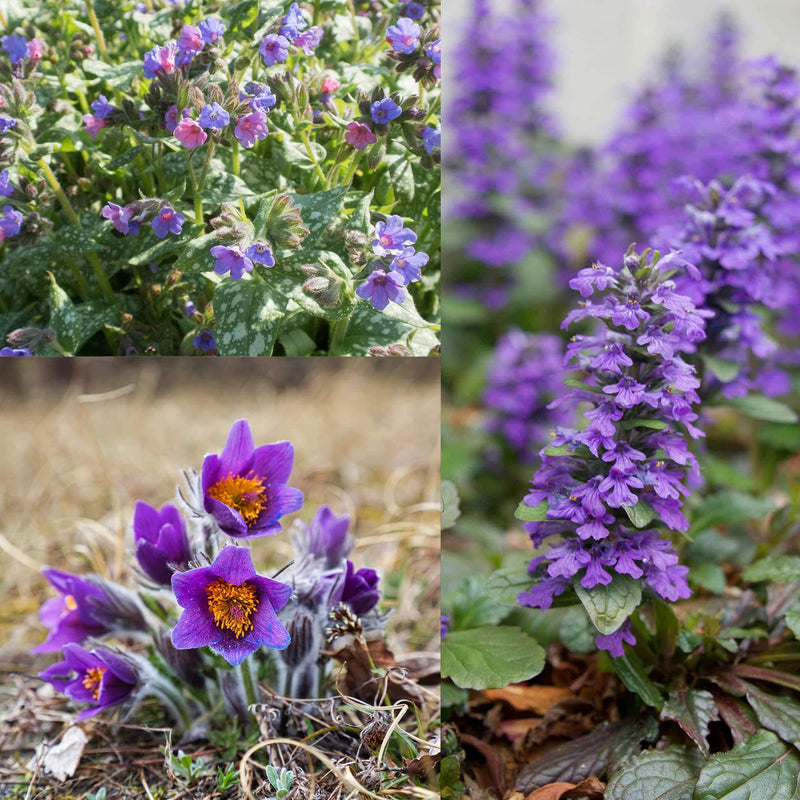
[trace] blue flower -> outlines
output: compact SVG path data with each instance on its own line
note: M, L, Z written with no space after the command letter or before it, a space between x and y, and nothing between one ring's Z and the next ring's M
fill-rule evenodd
M422 129L420 133L425 149L428 154L432 154L436 150L441 149L441 131L427 126Z
M245 250L245 255L255 263L270 267L275 266L275 260L271 250L270 245L266 242L260 240L255 242Z
M405 54L410 54L414 52L419 45L421 29L413 20L407 17L401 17L396 26L389 26L386 35L386 41L391 45L395 52Z
M372 104L370 110L372 120L377 124L387 124L400 116L402 112L401 107L389 98L384 98L383 100L377 101Z
M177 212L169 206L164 206L153 220L151 224L158 238L162 239L166 237L168 233L180 234L182 229L182 225L185 220L184 216L179 212Z
M22 62L27 55L27 47L28 41L25 37L21 37L13 35L0 36L0 42L3 48L9 55L12 66L16 66Z
M93 101L90 107L94 110L94 117L105 118L115 110L104 95L100 95L97 100Z
M204 330L193 337L193 347L198 350L201 350L207 353L212 351L216 351L216 343L211 331Z
M198 120L199 125L204 128L220 130L229 124L230 120L230 116L218 103L214 103L204 106L200 113Z
M199 28L204 40L208 44L213 44L222 36L225 30L225 26L219 19L212 17L199 23Z

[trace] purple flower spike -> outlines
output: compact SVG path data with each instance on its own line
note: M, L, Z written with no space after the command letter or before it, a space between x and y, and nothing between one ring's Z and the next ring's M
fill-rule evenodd
M377 588L380 578L374 569L362 568L356 571L352 562L348 560L345 574L339 580L332 592L330 602L332 606L341 601L349 606L356 615L361 616L367 613L376 606L381 595L381 591Z
M281 442L255 447L248 423L243 418L232 425L225 447L220 455L209 455L205 457L202 470L202 487L205 509L215 520L223 532L235 538L269 535L279 532L282 528L278 520L286 514L296 511L302 507L303 495L301 491L286 484L293 466L294 450L291 442Z
M371 274L356 290L356 295L364 299L368 299L375 310L382 310L392 301L399 304L405 300L406 295L403 288L404 278L399 272L391 271L387 273L381 269L376 269Z
M200 113L198 120L199 125L204 128L220 130L229 124L230 120L229 114L217 103L216 102L205 106Z
M266 114L262 111L256 111L252 113L239 118L234 131L234 135L245 148L253 147L256 140L262 140L268 137L268 130L266 126Z
M262 56L264 65L268 67L278 63L284 62L288 57L289 40L285 36L274 34L269 34L264 39L259 47L259 51Z
M596 646L600 649L607 650L612 657L621 657L624 653L623 642L631 645L635 645L637 641L634 634L631 630L630 621L626 620L624 624L617 630L610 634L606 635L598 634L595 640Z
M50 629L45 641L32 649L30 653L56 652L69 642L81 642L91 636L100 636L108 632L110 627L97 616L97 602L105 603L108 599L101 589L89 581L68 573L53 569L45 568L41 572L59 592L59 596L46 600L42 605L40 611L40 622Z
M141 568L156 584L170 587L172 575L176 567L185 567L191 558L192 554L183 522L177 509L170 504L165 504L160 511L143 502L137 502L134 513L133 525L136 558Z
M277 649L285 649L291 640L289 634L275 613L285 606L291 595L291 586L256 574L249 549L226 545L211 565L172 575L172 585L176 598L184 611L172 633L172 643L178 649L194 649L206 646L233 665L237 665L261 646Z
M251 259L244 254L239 246L216 246L211 248L210 253L216 259L214 269L216 273L221 275L230 272L231 280L239 280L243 276L244 272L251 272L253 268L253 263Z
M264 266L271 267L275 265L275 259L273 255L269 243L262 241L256 241L245 250L245 255L253 261Z
M396 26L389 26L386 35L386 40L396 52L406 54L411 54L418 48L421 32L421 28L411 19L407 17L400 17Z
M49 682L58 690L77 702L88 703L92 706L80 712L77 719L81 720L97 714L112 706L122 703L129 698L139 683L139 679L130 662L119 654L105 648L98 647L88 651L76 643L68 643L63 648L65 660L55 664L40 673L39 677Z
M169 206L163 207L152 221L151 225L158 238L162 239L166 237L170 232L177 235L181 233L182 227L185 217L179 212L177 212Z
M390 98L384 98L384 99L373 103L370 108L372 120L377 124L387 124L400 116L402 112L402 108Z

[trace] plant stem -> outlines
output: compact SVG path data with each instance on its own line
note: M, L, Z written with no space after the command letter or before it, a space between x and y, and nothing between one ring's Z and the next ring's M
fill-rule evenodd
M43 158L36 162L42 171L47 182L55 194L72 224L80 228L81 224L57 178ZM111 305L116 305L117 301L111 286L96 253L92 251L87 253L87 257L103 294ZM88 292L88 287L82 279L81 284Z
M232 170L235 177L240 175L239 142L234 138L232 145Z
M204 162L199 187L199 191L201 194L204 187L210 164L210 162L214 154L216 147L216 143L213 139L209 144L209 145Z
M249 706L258 703L255 684L251 669L249 660L245 659L240 666L246 699Z
M202 196L199 191L195 172L191 162L191 155L187 155L186 159L194 200L195 222L202 225L203 221Z
M329 353L342 343L345 337L348 326L349 325L350 317L349 317L332 322L330 327L329 344Z
M328 189L327 179L315 155L305 130L301 130L300 135L301 139L312 163L316 174L325 189Z
M84 0L91 25L94 30L97 40L99 51L104 60L108 61L108 52L106 46L105 40L92 4L92 0Z
M357 151L354 155L351 165L341 185L346 186L351 184L355 176L356 171L362 155L362 151Z

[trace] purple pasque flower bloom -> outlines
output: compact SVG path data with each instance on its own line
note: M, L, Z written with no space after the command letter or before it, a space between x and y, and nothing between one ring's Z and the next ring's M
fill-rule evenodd
M167 503L159 510L141 501L135 505L133 524L135 554L139 565L146 575L159 585L171 586L171 577L176 568L185 568L193 556L183 521L176 507Z
M139 678L130 661L118 653L106 648L98 647L88 650L75 643L68 643L63 647L64 661L55 664L38 674L40 678L51 683L54 687L74 701L91 705L78 714L77 720L83 720L129 699L139 684Z
M235 538L269 535L279 532L282 528L278 521L281 517L302 507L303 495L301 491L287 484L293 464L294 452L292 444L286 441L255 447L247 420L242 419L233 424L222 454L205 456L202 471L203 506L224 533Z
M0 214L0 241L17 235L20 231L24 219L22 213L18 211L9 205L4 205Z
M403 219L398 215L391 215L385 221L378 221L375 225L375 238L372 243L373 252L379 256L394 256L401 255L405 249L414 244L417 239L416 233L404 227Z
M208 138L206 133L197 121L188 117L178 122L173 131L174 137L180 141L183 146L189 149L193 149L202 146Z
M668 256L660 260L646 255L628 257L613 279L606 282L603 271L584 272L572 286L585 297L603 293L603 298L592 298L595 307L647 309L649 328L673 330L675 340L668 352L645 352L637 341L640 326L619 325L612 315L597 314L597 333L574 337L568 346L565 363L573 362L585 375L585 384L568 391L564 400L573 406L581 402L591 405L582 415L589 423L584 431L564 431L557 438L567 446L566 452L540 451L541 466L535 475L525 505L548 507L542 521L525 524L537 548L550 536L559 535L563 541L532 563L533 589L519 596L520 603L545 608L576 579L587 589L609 584L618 573L630 576L666 600L689 596L685 569L679 566L671 542L660 537L656 528L684 532L689 526L681 510L683 498L690 493L686 485L687 473L698 466L686 447L685 438L703 435L692 423L697 417L691 405L699 401L692 367L682 358L695 350L694 334L683 323L683 318L696 316L701 336L705 319L689 298L675 291L675 282L690 266L676 266ZM614 635L598 636L597 645L616 652L630 639L624 626ZM635 524L632 508L652 509L652 513L637 514ZM564 579L562 584L551 583L554 578ZM598 274L605 289L598 289Z
M288 49L290 42L286 37L278 34L267 34L259 46L259 53L261 54L264 65L268 67L278 63L284 62L288 57Z
M441 149L441 131L432 127L426 126L420 132L426 152L430 155L435 151Z
M0 43L2 47L9 55L12 66L17 66L24 60L27 55L27 50L28 40L24 37L12 35L5 35L0 38Z
M421 34L421 27L408 17L399 17L397 25L389 26L386 35L386 40L397 53L410 54L414 52L419 45L419 41Z
M339 578L330 595L330 601L331 607L340 602L349 606L353 613L359 616L365 615L376 606L382 593L378 588L379 576L375 570L367 568L362 568L356 571L352 562L347 559L346 570Z
M285 606L291 595L291 586L257 574L248 548L229 545L223 547L211 565L176 573L172 576L172 586L178 603L184 610L171 635L173 645L178 649L194 649L206 646L234 666L262 646L283 650L290 642L290 635L275 613Z
M223 246L219 245L211 248L210 253L215 259L214 271L218 274L222 275L229 272L232 280L240 280L245 272L251 272L253 268L253 264L252 260L244 254L239 246Z
M240 117L237 122L234 132L235 136L244 147L249 148L254 146L256 140L262 140L268 137L268 130L266 126L266 114L262 111L255 111L247 115Z
M356 149L362 151L368 146L377 142L377 137L365 123L361 123L356 121L353 121L348 124L345 134L345 141Z
M206 44L215 44L225 32L225 25L217 18L211 17L200 22L198 27Z
M217 348L214 337L211 331L203 330L193 337L193 347L198 350L208 353L216 350Z
M13 348L8 346L0 348L0 357L19 357L32 356L32 353L26 348Z
M158 238L162 239L166 237L170 232L177 235L181 233L182 226L186 218L179 212L175 211L172 207L167 205L161 209L153 219L151 225Z
M398 118L402 113L402 108L390 98L386 98L374 102L370 107L370 112L373 122L380 125L384 125Z
M91 108L93 109L95 117L105 118L116 109L110 104L105 96L101 94L97 99L91 103Z
M203 107L198 118L198 123L202 128L220 130L229 124L230 120L229 114L218 103L214 102Z
M299 551L322 561L322 569L327 570L336 569L342 566L342 561L352 550L354 543L353 537L349 534L350 516L346 514L339 516L335 515L329 506L323 505L318 508L309 524L299 524L300 534L294 538L299 540Z
M399 272L391 271L387 272L382 269L376 269L368 277L365 282L358 286L355 293L363 299L368 299L375 310L384 310L389 302L402 303L406 297L405 289L401 288L405 285L403 276Z
M401 253L394 257L390 265L391 270L398 272L402 275L406 286L410 283L420 281L422 277L421 269L428 263L429 259L428 253L420 252L415 252L414 248L409 247L404 249Z
M120 206L112 202L108 202L101 212L102 216L110 220L116 230L126 235L139 233L140 222L132 219L135 213L134 209L128 206Z
M255 263L270 267L275 266L275 260L270 244L264 241L258 240L245 250L245 255Z

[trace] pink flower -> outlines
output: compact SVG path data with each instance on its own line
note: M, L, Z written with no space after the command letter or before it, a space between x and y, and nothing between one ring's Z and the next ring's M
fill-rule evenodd
M165 115L165 126L170 133L174 133L178 123L177 110L177 105L172 105L168 112ZM190 116L190 109L184 108L182 111L182 118L184 119Z
M338 81L334 78L330 77L325 77L322 83L321 89L322 93L332 93L339 89L340 85Z
M238 119L234 134L244 147L249 148L253 146L256 140L260 140L265 139L268 135L268 131L266 125L266 115L261 111L256 111Z
M364 150L368 145L373 144L377 141L377 137L366 124L353 121L347 127L345 137L346 141L357 150Z
M177 41L178 47L184 50L193 51L199 51L203 49L205 42L199 28L191 25L184 25L181 30L181 34Z
M207 140L207 134L197 122L190 117L179 122L175 128L173 134L181 143L185 147L191 149L201 146Z
M106 122L104 118L94 116L90 114L86 114L82 118L86 130L95 141L99 131L106 126Z
M27 55L30 60L35 63L41 60L43 53L43 42L37 38L34 38L27 43Z

